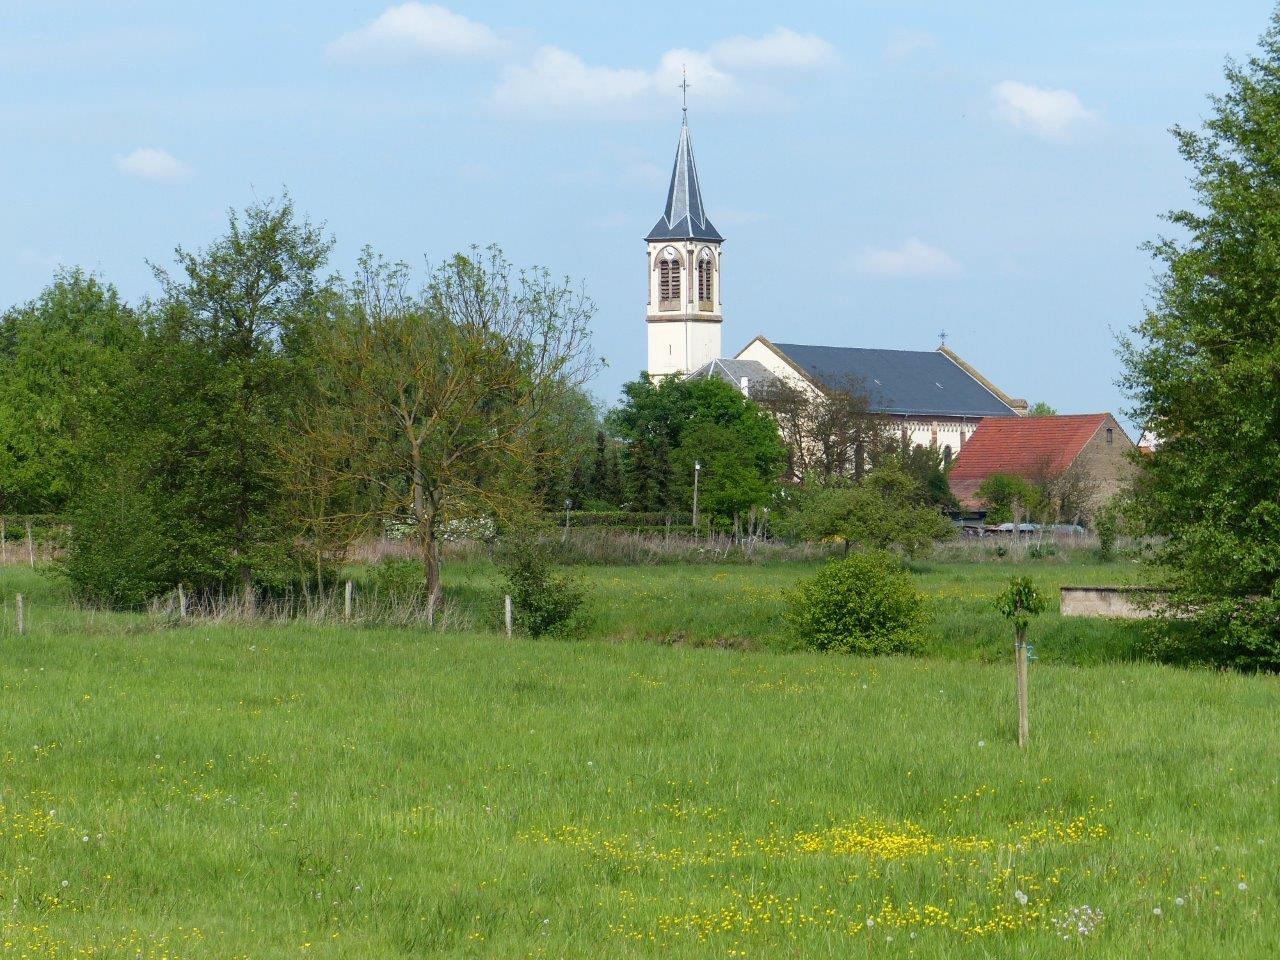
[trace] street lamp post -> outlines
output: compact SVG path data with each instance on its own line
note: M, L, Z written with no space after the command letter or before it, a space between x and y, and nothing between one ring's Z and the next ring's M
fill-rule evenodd
M699 487L699 479L701 467L700 461L695 461L694 470L693 504L692 515L692 523L696 531L699 526L698 497Z

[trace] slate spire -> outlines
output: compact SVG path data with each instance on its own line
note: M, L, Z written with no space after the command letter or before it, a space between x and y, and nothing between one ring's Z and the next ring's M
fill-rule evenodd
M682 125L664 214L646 237L647 241L690 239L722 242L723 238L708 219L703 204L686 118Z

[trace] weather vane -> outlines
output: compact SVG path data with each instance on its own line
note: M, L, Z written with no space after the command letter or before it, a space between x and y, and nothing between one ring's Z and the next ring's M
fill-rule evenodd
M687 72L686 67L682 64L682 82L679 86L682 91L682 110L687 116L687 92L690 86L687 79Z

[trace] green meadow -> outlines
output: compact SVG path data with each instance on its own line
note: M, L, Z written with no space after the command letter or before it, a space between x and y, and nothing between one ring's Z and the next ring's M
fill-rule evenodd
M922 564L916 573L936 612L929 656L870 660L788 651L780 633L781 594L809 565L583 568L596 596L594 626L580 641L508 640L484 621L502 588L485 563L453 565L451 591L472 605L473 630L463 633L327 624L162 623L159 618L80 611L50 577L14 567L0 571L5 623L0 638L0 958L188 958L1007 957L1272 957L1280 954L1280 765L1280 678L1173 669L1135 660L1135 627L1045 616L1033 628L1032 745L1018 751L1010 645L988 602L1013 569L1007 564ZM1046 561L1021 565L1045 585L1140 579L1136 567ZM28 596L31 630L20 638L11 631L14 592Z

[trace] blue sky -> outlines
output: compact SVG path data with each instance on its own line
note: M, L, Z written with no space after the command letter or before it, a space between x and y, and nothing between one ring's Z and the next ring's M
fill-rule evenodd
M1009 392L1077 413L1122 408L1113 335L1139 318L1152 267L1139 245L1160 231L1159 213L1187 202L1186 173L1166 128L1201 121L1227 56L1248 57L1272 10L1266 0L1014 2L839 2L650 4L583 2L514 3L239 2L0 0L0 305L34 296L58 264L82 264L114 282L133 300L154 290L146 260L166 263L174 244L199 245L218 235L226 208L290 189L299 207L337 237L334 267L346 271L363 243L419 265L475 243L503 245L511 259L582 279L597 303L596 346L610 363L593 388L606 403L644 365L644 235L660 213L679 127L679 67L689 68L691 128L709 214L724 235L725 352L732 353L758 332L777 340L931 350L945 328L950 345Z

